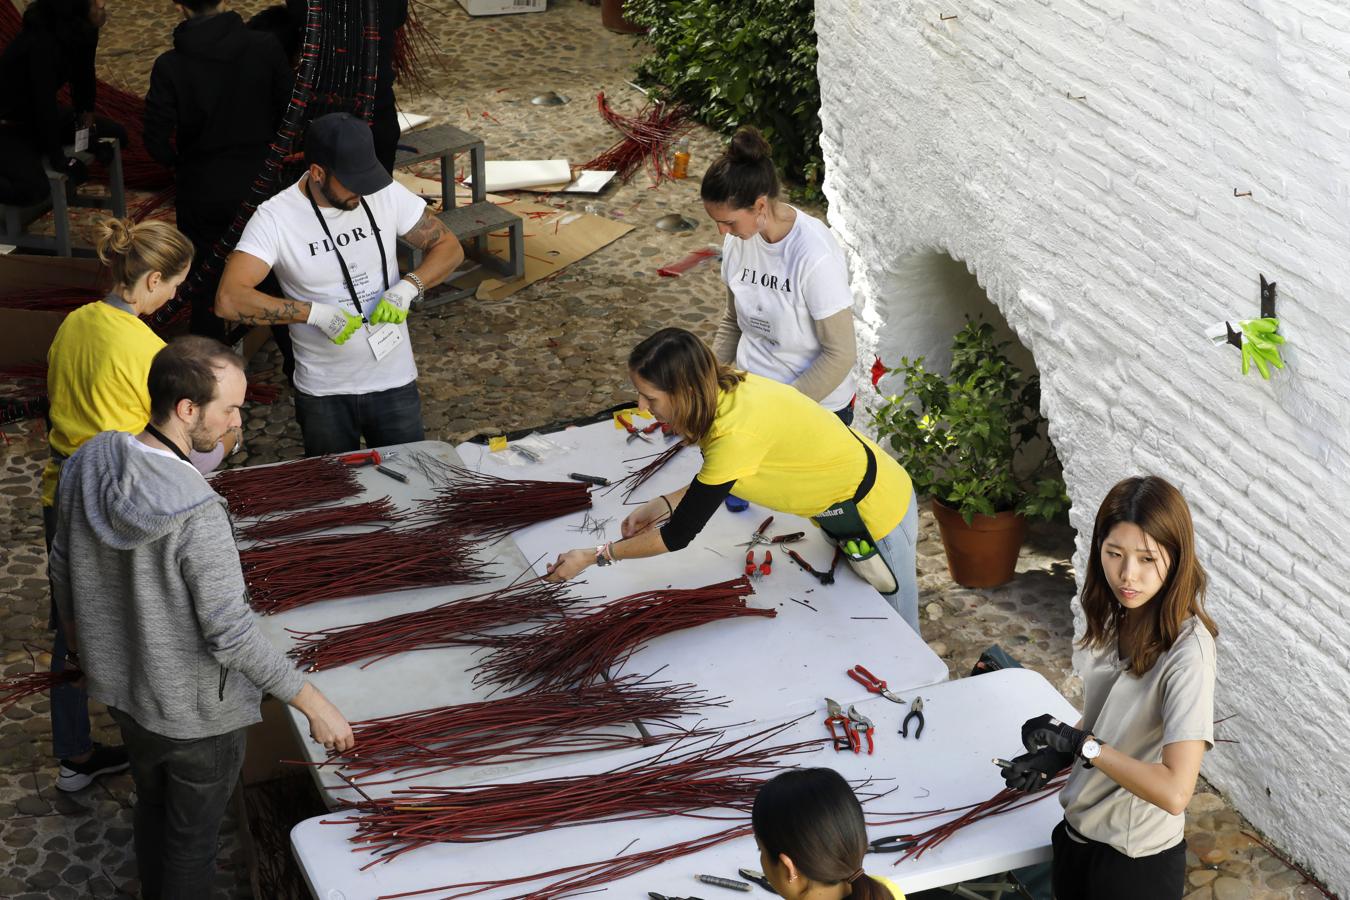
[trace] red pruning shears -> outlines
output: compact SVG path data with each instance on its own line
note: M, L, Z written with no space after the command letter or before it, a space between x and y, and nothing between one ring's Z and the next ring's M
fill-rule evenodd
M847 749L855 753L859 752L861 745L861 739L854 727L854 722L839 703L829 698L825 698L827 706L827 716L825 723L829 731L834 748L837 752ZM836 733L835 725L841 726L842 734Z
M646 442L650 443L650 439L646 437L644 433L636 428L632 423L627 416L617 414L616 419L624 428L629 433L625 443L631 443L636 439L640 439Z
M382 462L381 454L375 449L347 454L339 457L340 462L348 466L380 465Z
M889 701L899 704L903 704L904 700L888 690L886 681L879 679L863 666L859 664L848 670L848 676L864 687L868 692L880 695Z
M756 552L752 549L747 551L746 558L745 575L756 579L761 578L770 574L772 567L772 556L771 551L765 551L765 557L763 562L757 568L754 558Z
M868 755L872 755L874 751L874 735L875 727L871 719L858 712L854 706L849 706L848 715L854 732L857 736L857 744L854 749L854 753L861 753L862 735L866 737Z
M824 586L834 584L834 571L843 553L836 547L829 571L823 572L815 569L799 554L794 550L790 549L787 551L791 559L805 571L814 577Z

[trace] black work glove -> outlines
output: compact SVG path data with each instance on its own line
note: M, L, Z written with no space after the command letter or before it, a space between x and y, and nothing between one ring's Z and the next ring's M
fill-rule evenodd
M1025 792L1041 789L1048 781L1073 762L1074 756L1048 747L1016 757L1010 761L1010 765L1002 768L1000 773L1009 789Z
M90 143L90 151L98 162L106 166L112 163L114 155L114 149L112 143L91 136Z
M1048 713L1026 721L1022 727L1022 742L1027 751L1034 751L1045 746L1077 758L1084 742L1090 734L1052 717Z
M68 157L57 170L66 175L70 182L75 185L83 184L88 178L89 173L87 167L80 159L73 157Z

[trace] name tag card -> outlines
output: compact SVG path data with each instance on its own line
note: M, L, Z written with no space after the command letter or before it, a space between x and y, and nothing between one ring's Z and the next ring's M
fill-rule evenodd
M376 361L381 360L406 340L403 331L395 324L382 324L368 331L368 339L369 345Z

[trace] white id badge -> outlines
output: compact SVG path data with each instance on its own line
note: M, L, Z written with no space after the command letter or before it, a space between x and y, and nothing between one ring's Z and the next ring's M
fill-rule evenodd
M404 341L404 334L398 326L391 323L387 323L378 326L368 332L368 343L376 361L381 360Z
M77 153L87 151L89 147L90 133L90 128L82 128L75 131L73 150Z

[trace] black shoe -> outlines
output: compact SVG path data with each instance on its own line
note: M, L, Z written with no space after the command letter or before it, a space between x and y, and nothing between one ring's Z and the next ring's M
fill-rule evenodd
M92 754L86 762L76 762L64 759L60 761L60 769L56 787L63 792L75 792L84 789L100 776L124 771L130 767L126 750L123 746L107 747L95 742Z

